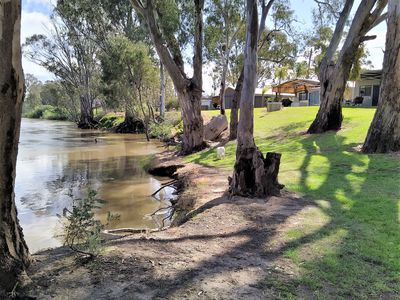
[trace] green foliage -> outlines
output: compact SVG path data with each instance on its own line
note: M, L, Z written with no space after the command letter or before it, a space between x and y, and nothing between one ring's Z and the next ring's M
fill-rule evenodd
M173 96L174 97L168 97L170 98L166 99L166 103L165 106L166 110L170 111L176 109L174 110L178 110L179 108L179 103L177 97Z
M272 151L282 153L279 180L289 190L312 200L314 209L306 215L299 216L300 222L296 226L296 234L288 234L284 247L285 253L299 271L289 282L296 282L312 294L325 295L321 298L342 298L375 299L386 294L396 298L400 284L400 253L398 247L400 243L399 218L398 210L400 203L400 162L396 154L380 154L366 155L357 151L356 147L363 143L375 111L367 108L343 108L344 122L341 131L315 135L304 135L305 131L314 118L319 107L294 107L267 114L264 109L255 109L255 122L254 126L255 142L262 152ZM215 150L207 150L185 157L186 161L232 170L235 162L236 142L230 142L225 145L226 155L223 160L217 159ZM206 112L211 115L219 112Z
M166 141L173 137L173 126L164 122L160 123L154 123L150 124L149 129L149 133L151 137L156 138L157 138L162 141Z
M55 107L51 105L39 105L37 106L31 110L24 113L23 116L27 118L45 119L52 120L67 120L69 119L69 115L66 109L61 107Z
M89 255L90 257L94 257L101 253L102 247L101 232L108 224L119 220L120 216L119 215L108 212L107 217L107 224L103 224L95 218L94 210L101 207L99 206L106 201L96 198L97 192L89 188L86 196L83 198L73 198L72 194L68 195L72 198L72 210L65 208L63 212L63 216L58 216L62 219L62 223L64 227L64 245L68 246L74 251L81 254Z
M118 115L114 113L109 113L105 115L99 120L99 125L101 128L105 128L107 129L115 127L122 123L124 120L124 116L122 115Z
M99 208L99 204L104 203L103 200L96 198L96 191L92 190L89 190L86 197L82 198L72 199L72 210L64 209L63 217L65 218L64 227L64 244L71 248L73 250L79 253L86 254L92 257L98 255L101 250L101 230L105 227L100 221L95 219L94 209Z

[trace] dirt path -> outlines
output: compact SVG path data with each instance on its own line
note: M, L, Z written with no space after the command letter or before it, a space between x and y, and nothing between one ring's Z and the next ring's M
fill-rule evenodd
M34 255L36 261L28 272L32 281L23 292L27 295L41 299L108 299L112 298L125 299L276 299L282 297L281 290L276 288L275 282L289 279L297 273L290 261L282 256L287 246L282 239L282 233L289 228L295 228L302 211L312 209L312 203L286 192L280 197L272 197L268 199L251 199L236 197L229 199L224 193L227 186L227 178L228 174L215 169L190 164L178 170L179 174L187 179L189 186L180 197L193 209L187 221L181 226L157 233L134 235L107 242L105 254L90 263L78 259L66 249L61 248ZM180 164L179 158L173 158L173 163Z

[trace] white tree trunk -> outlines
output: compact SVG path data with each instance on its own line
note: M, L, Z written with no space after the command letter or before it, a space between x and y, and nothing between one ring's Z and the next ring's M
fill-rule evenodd
M21 13L20 0L1 0L0 5L0 100L1 105L0 114L0 224L0 297L4 297L4 293L10 291L18 278L18 276L29 264L30 259L29 254L17 216L15 201L14 189L16 170L16 165L21 117L21 112L24 93L24 80L21 62L20 35Z
M400 151L400 4L398 0L389 0L388 11L389 16L388 21L386 40L386 46L383 67L383 75L380 95L377 110L368 132L363 148L363 152L367 153L396 151Z

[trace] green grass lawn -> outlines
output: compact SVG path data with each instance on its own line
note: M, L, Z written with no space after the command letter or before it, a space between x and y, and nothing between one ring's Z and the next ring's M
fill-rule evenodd
M367 155L357 152L354 148L363 143L375 110L367 108L344 108L344 121L342 130L319 135L308 135L304 134L317 112L317 107L285 108L278 112L266 113L265 109L255 109L255 140L257 145L264 153L270 151L282 153L281 165L279 179L288 189L314 201L317 209L304 216L304 222L286 233L287 245L284 255L298 268L300 275L279 285L287 296L298 293L302 286L313 293L313 297L323 299L330 298L375 299L379 298L400 299L400 155ZM219 168L233 169L235 158L235 142L231 142L226 145L226 157L221 160L217 159L215 150L208 150L188 156L185 160ZM212 116L219 111L206 112Z

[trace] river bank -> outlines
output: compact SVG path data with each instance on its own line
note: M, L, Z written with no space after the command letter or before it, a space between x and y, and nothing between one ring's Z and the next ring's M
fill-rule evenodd
M182 225L161 232L134 234L106 242L103 255L92 261L86 261L78 258L66 248L59 248L38 253L33 256L34 261L28 273L31 282L19 293L39 299L88 299L115 298L146 299L169 298L173 299L192 298L216 299L261 298L277 299L285 294L290 295L290 279L297 273L288 259L282 256L286 248L284 244L286 237L284 233L292 228L313 209L312 203L287 192L283 192L282 196L268 199L249 199L238 197L231 199L225 194L228 173L191 163L177 170L180 180L184 179L186 187L178 199L189 213ZM165 153L158 156L162 164L183 165L181 158ZM289 290L281 286L287 282Z

